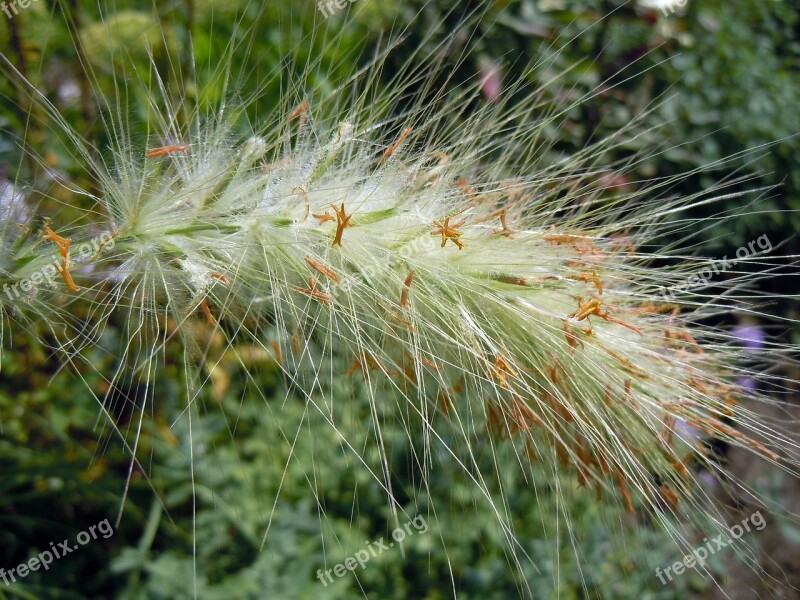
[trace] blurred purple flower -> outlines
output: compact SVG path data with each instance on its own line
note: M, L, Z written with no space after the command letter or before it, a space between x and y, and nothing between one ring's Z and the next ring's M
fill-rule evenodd
M674 427L674 431L677 437L690 445L694 445L694 443L701 440L702 436L702 431L696 427L690 424L683 419L677 418Z
M755 393L757 390L758 383L756 379L752 377L737 377L737 383L740 389L748 394Z
M740 342L742 346L751 352L755 352L761 349L764 345L766 338L765 333L756 325L743 325L736 325L732 330L733 337Z
M735 340L751 355L756 354L762 349L766 341L766 335L762 329L756 325L752 324L741 324L734 327L731 332ZM756 378L747 376L739 376L736 381L742 393L749 394L757 393L758 388L758 381Z
M704 470L699 473L699 479L704 489L711 492L716 491L719 487L719 481L715 475L708 471Z

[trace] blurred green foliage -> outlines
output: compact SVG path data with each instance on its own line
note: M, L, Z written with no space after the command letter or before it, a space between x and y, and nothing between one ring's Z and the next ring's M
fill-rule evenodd
M268 390L278 387L276 366L261 365L255 382L232 363L226 367L228 384L218 400L209 392L195 401L191 427L174 382L181 378L177 372L157 390L143 425L139 455L150 481L145 481L137 466L121 525L109 539L95 541L0 593L39 598L192 598L194 580L199 598L359 598L363 589L369 598L450 598L451 572L461 598L505 599L519 595L520 576L508 562L506 541L491 508L476 493L474 483L435 446L429 498L414 487L419 475L408 434L401 418L387 418L382 434L394 465L409 465L393 475L394 492L404 514L392 518L386 493L364 466L379 474L380 456L366 444L372 436L366 392L357 377L335 380L337 433L318 412L291 395L279 408L253 399L246 386L255 385ZM64 377L46 389L36 375L16 378L16 391L0 390L0 413L5 430L0 452L4 487L2 564L9 569L57 542L117 513L129 461L113 433L87 429L97 411L87 393L63 388ZM576 481L557 492L572 500L556 508L556 491L545 474L518 475L512 451L499 454L511 467L503 488L525 559L521 574L537 597L590 598L679 598L688 585L705 586L701 579L688 577L664 588L653 575L655 567L670 563L678 549L658 532L631 520L620 507L598 505L591 490L578 490ZM420 515L429 527L406 537L402 554L397 546L371 559L367 565L323 588L315 573L340 563L370 542L389 541L391 532ZM16 355L9 368L19 375L25 356L47 357L38 347ZM99 370L114 368L114 359L99 350L90 359ZM87 367L79 369L91 390L100 391L104 382ZM121 410L120 429L135 425L137 409ZM363 465L343 443L344 439L362 449ZM479 466L488 473L495 467L488 452ZM132 389L125 392L129 402L139 404Z
M409 464L408 472L393 474L403 511L398 524L424 514L431 531L408 538L403 554L396 548L324 588L316 579L316 570L328 568L394 529L385 492L315 409L284 393L275 366L260 366L253 381L229 366L229 383L203 393L188 409L177 360L166 362L159 390L120 389L112 406L119 433L112 431L88 390L104 395L104 378L116 365L101 345L77 371L80 378L58 373L58 355L20 333L0 376L0 566L8 568L118 512L130 462L123 440L132 441L143 406L142 434L123 520L112 538L94 542L8 589L0 584L0 598L191 598L196 589L199 598L446 598L456 586L459 598L497 599L518 596L523 576L537 598L679 598L708 584L689 575L663 588L652 571L677 559L677 547L645 523L631 524L619 508L599 506L588 493L569 489L570 506L554 506L556 495L545 475L524 482L520 475L500 474L515 532L530 560L516 573L494 515L467 476L438 454L428 490L416 490L415 454L399 416L382 432L395 464ZM454 85L478 76L487 60L499 63L507 80L519 75L543 79L571 68L548 93L551 105L605 87L570 112L562 126L545 130L554 153L571 152L620 128L662 98L647 123L660 126L625 149L630 153L660 142L670 149L639 164L628 180L685 172L772 142L755 162L750 155L682 181L683 191L694 191L740 169L757 176L757 184L780 185L723 241L711 233L703 254L724 254L765 232L775 241L794 237L800 220L800 152L798 104L800 100L798 13L789 2L690 0L686 10L667 17L629 3L580 0L512 0L494 3L478 28L477 45L449 82ZM312 4L192 1L145 6L131 1L101 7L87 0L41 0L1 27L0 48L63 114L68 123L103 149L105 134L96 94L112 96L127 64L146 81L158 70L168 92L211 107L227 94L261 93L249 119L273 118L283 92L292 91L293 74L313 63L316 86L329 90L370 57L375 42L417 17L405 43L434 45L478 3L361 1L323 21ZM0 79L0 164L39 193L44 212L77 201L41 166L23 156L20 141L69 178L91 188L82 164L17 84ZM360 449L370 444L368 401L356 379L336 379L340 434ZM248 39L249 47L234 55L235 89L212 86L198 90L169 59L194 53L199 81L212 75L227 44ZM132 135L143 137L156 114L147 96L127 87ZM552 529L569 519L581 543L578 557L568 531ZM255 400L254 384L275 394L275 402ZM379 456L365 452L365 463L380 474ZM531 74L523 68L532 61L543 66ZM89 79L80 64L92 66Z

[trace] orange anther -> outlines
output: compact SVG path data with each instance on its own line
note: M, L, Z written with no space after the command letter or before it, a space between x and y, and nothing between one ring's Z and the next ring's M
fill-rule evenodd
M765 447L763 444L741 432L713 418L696 417L698 422L697 426L704 430L709 435L714 436L721 432L730 436L741 440L745 443L756 449L768 457L775 461L779 461L779 456Z
M656 304L652 302L648 301L641 304L639 308L642 312L659 313L664 313L673 311L678 310L679 312L680 308L677 304L669 303Z
M677 460L670 463L676 468L677 472L686 478L690 477L689 476L689 472L686 466L690 463L694 456L693 452L690 451L682 460Z
M578 298L579 302L579 307L567 318L575 318L580 321L585 319L590 316L594 315L606 320L626 327L642 335L643 331L640 327L631 324L610 315L608 311L601 310L603 304L598 300L593 298L584 302L582 298Z
M309 287L305 288L297 287L297 285L294 289L299 292L306 294L319 300L322 302L331 302L334 298L332 296L326 293L319 291L317 287L317 283L314 277L310 275L309 280Z
M633 396L631 389L632 381L631 379L626 379L624 383L625 395L624 400L628 402L632 407L636 409L640 409L641 407L636 401Z
M177 153L188 154L188 144L182 143L183 144L172 145L168 145L151 149L147 151L146 155L148 158L159 157Z
M499 217L502 225L502 229L495 229L491 232L496 235L499 234L508 237L512 237L514 232L507 224L507 208L502 208L497 210L496 210L483 217L478 218L473 221L476 223L483 222L494 218Z
M514 419L516 423L522 431L529 431L533 425L541 425L542 423L540 419L536 416L525 402L519 395L514 394L513 398L512 413Z
M290 344L293 355L297 356L300 355L303 347L303 340L300 334L296 332L290 338Z
M459 176L454 185L460 188L464 194L467 199L471 199L478 196L478 191L472 186L469 183L463 176Z
M459 238L464 234L457 229L465 224L465 219L451 226L450 223L450 217L446 217L443 224L438 220L433 222L433 225L438 229L430 234L433 235L442 235L442 240L441 247L445 247L448 240L452 241L460 250L466 246Z
M388 376L394 375L394 372L388 371L384 365L369 352L365 351L361 353L361 357L356 357L351 367L347 369L344 374L351 375L359 368L361 371L366 379L369 371L376 370L382 372Z
M61 265L58 269L69 291L74 292L80 291L80 289L75 283L69 271L69 254L71 242L71 238L65 238L57 234L47 225L45 225L45 233L42 239L53 241L59 249L61 260Z
M673 511L677 511L679 504L679 498L676 492L672 490L672 489L665 485L661 485L660 490L663 497L666 502Z
M411 132L413 128L407 127L401 133L398 139L392 144L387 148L381 157L378 162L379 165L389 158L400 146Z
M273 340L270 343L275 353L276 360L279 364L283 364L283 354L279 343Z
M409 293L411 284L415 275L415 271L411 270L404 281L404 285L403 289L401 293L400 306L405 308L408 304L409 300Z
M565 244L571 245L575 250L581 254L589 254L600 255L593 243L591 238L587 236L571 234L549 233L542 238L549 243L558 245Z
M487 425L488 431L501 439L505 437L506 430L503 426L504 424L504 420L499 410L490 399L488 403Z
M676 420L675 416L669 413L665 413L664 418L664 422L659 437L662 444L667 447L671 445L673 437Z
M221 273L215 272L211 272L209 277L216 279L220 281L225 285L230 285L231 282L227 276Z
M588 238L584 236L552 233L543 236L543 239L549 243L558 245L561 244L574 244L582 242L586 242Z
M329 221L335 221L336 219L335 217L331 215L326 211L327 212L319 214L313 213L312 212L312 216L317 219L322 223Z
M342 207L338 208L334 205L330 205L336 214L337 226L337 230L332 245L337 245L341 246L343 232L345 228L352 227L350 221L352 214L348 215L345 211L344 203L340 203Z
M206 298L203 298L200 305L206 317L208 325L211 326L215 325L215 321L211 312L209 304Z
M505 208L501 210L499 215L502 227L502 229L494 229L492 233L496 235L502 235L506 237L513 237L514 231L508 226L507 219L507 212Z
M449 415L450 410L453 404L450 395L449 390L441 389L438 395L439 404L441 408L444 415Z
M420 354L419 356L423 363L435 371L439 371L442 367L433 361L427 358L424 354Z
M291 121L301 116L301 125L305 123L306 119L306 114L310 106L310 103L308 99L304 99L301 103L296 106L288 115L288 120Z
M509 376L513 378L519 377L515 370L511 367L502 355L498 354L495 358L495 364L492 370L492 373L498 381L501 386L506 389L511 389L507 377Z
M527 285L528 279L522 277L504 276L500 276L497 280L502 283L512 284L517 285L523 286Z
M596 272L592 271L591 273L582 273L567 277L570 279L578 281L589 282L594 283L598 290L598 293L602 294L604 290L603 285Z
M556 452L558 457L559 463L562 468L566 468L569 464L569 454L565 447L562 443L558 442L556 445Z
M440 390L439 395L439 399L440 405L444 414L448 415L450 410L453 406L452 395L462 393L464 386L464 378L462 377L457 384L449 388Z
M618 468L615 473L615 477L623 499L626 509L629 513L633 513L634 509L631 497L621 471Z
M306 256L305 259L306 263L311 267L332 280L339 283L339 277L332 269L321 263L309 256Z

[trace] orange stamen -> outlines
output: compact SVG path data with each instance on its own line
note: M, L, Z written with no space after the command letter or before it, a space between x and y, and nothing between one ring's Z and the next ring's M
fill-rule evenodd
M275 353L276 357L276 361L280 364L282 364L284 359L282 351L280 345L277 341L271 341L270 343Z
M502 283L513 284L515 285L526 286L528 281L527 278L507 276L500 276L497 280Z
M455 183L455 185L461 189L467 199L472 199L478 196L478 191L473 187L469 183L463 176L459 176L459 177ZM480 201L477 202L480 203Z
M660 440L664 446L669 447L672 443L676 419L674 415L665 412L663 425L659 436Z
M492 233L495 235L502 235L509 238L513 237L514 231L508 226L507 219L507 211L505 208L500 211L500 218L502 229L494 229Z
M74 292L80 291L80 289L75 283L69 271L69 254L71 243L71 238L65 238L57 234L47 225L45 225L45 233L42 239L53 241L59 249L62 262L61 266L58 268L61 275L62 276L69 291Z
M634 509L631 497L621 471L618 468L615 475L618 487L619 487L626 509L629 513L633 513Z
M392 144L387 148L381 157L378 162L379 165L393 155L393 154L400 146L411 132L413 128L407 127L401 133L398 139Z
M332 269L321 263L309 256L305 256L305 260L308 265L322 274L326 276L335 282L339 282L339 277Z
M290 122L296 118L301 117L301 126L304 125L307 119L307 115L306 114L310 106L310 103L308 99L304 99L301 103L296 106L288 115L288 119Z
M401 297L400 304L401 307L406 307L409 302L409 293L411 284L415 275L415 271L411 270L407 276L404 283L404 287L401 293Z
M354 226L349 222L352 216L352 212L350 215L346 214L344 203L340 203L342 207L338 208L334 205L330 205L336 214L337 226L337 230L332 245L337 245L341 246L343 232L345 228Z
M511 367L502 355L498 354L495 358L495 364L492 370L492 373L504 389L511 389L507 379L508 375L513 378L519 377L515 370Z
M297 356L301 353L302 347L302 339L299 333L294 333L290 339L290 343L293 355Z
M442 367L433 361L427 358L424 354L420 354L420 358L425 365L426 365L435 371L439 371Z
M642 335L644 331L640 327L633 325L610 315L608 311L601 310L603 304L598 300L593 298L584 302L581 298L578 298L579 302L579 307L567 318L575 318L580 321L592 315L597 316L611 322L624 326Z
M220 281L225 285L230 285L230 281L228 277L226 275L216 272L211 272L209 276Z
M603 293L604 289L603 285L596 272L592 271L591 273L582 273L573 276L569 276L568 279L585 282L589 282L594 283L598 290L599 295Z
M532 427L532 425L541 425L542 423L540 419L536 416L522 398L516 394L514 394L512 413L515 420L519 427L523 431L529 431Z
M206 317L209 326L215 326L215 321L211 312L209 304L206 298L201 301L200 305Z
M181 144L173 145L168 145L151 149L147 151L146 156L149 158L165 156L171 154L177 153L188 154L188 145L186 142Z
M366 379L369 371L376 370L382 372L388 376L392 376L394 373L387 370L385 366L378 361L373 355L366 351L361 353L361 357L356 356L352 365L345 372L346 375L351 375L358 369L360 369Z
M452 241L457 246L459 250L463 249L466 245L459 238L464 234L457 229L465 224L465 219L451 226L450 223L450 217L446 217L443 224L438 220L433 222L433 225L439 229L431 233L431 235L442 235L442 240L441 247L444 248L448 240Z
M660 488L661 493L664 499L673 511L678 511L679 498L676 492L672 490L672 489L665 485L661 485Z
M719 431L741 440L745 443L758 450L770 458L775 461L779 461L779 456L766 448L763 444L741 432L714 419L709 418L697 417L698 426L710 435L715 436Z
M305 288L297 287L297 285L294 289L299 292L306 294L323 302L327 303L332 301L333 297L326 293L319 291L317 287L317 283L313 276L309 276L309 287Z
M323 223L329 221L333 221L337 219L335 217L331 215L326 211L327 212L319 214L313 213L312 212L312 216L320 221L320 223Z

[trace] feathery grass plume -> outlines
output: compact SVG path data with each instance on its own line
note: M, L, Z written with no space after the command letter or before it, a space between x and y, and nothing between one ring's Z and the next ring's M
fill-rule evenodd
M26 191L10 181L0 180L0 313L0 345L5 345L6 320L13 320L17 326L36 330L39 321L45 324L45 329L55 336L63 329L64 324L72 320L59 301L56 282L69 255L68 241L58 237L46 238L46 232L50 230L47 221L35 216L35 211L26 200ZM0 369L2 369L2 349L0 349ZM67 273L67 280L76 289Z
M579 493L651 515L687 549L692 545L673 517L678 515L704 528L724 528L724 519L695 474L702 469L726 481L726 471L709 455L703 439L723 439L797 476L797 446L779 424L766 421L747 406L774 401L736 387L742 356L723 332L700 325L703 319L733 306L691 290L665 303L658 289L680 282L712 262L682 257L681 250L657 247L665 232L686 230L687 222L673 220L685 206L743 197L740 180L723 180L714 188L685 198L671 195L680 178L639 183L635 189L608 194L608 172L631 172L639 158L613 162L616 151L644 130L646 113L619 133L554 162L544 134L587 96L561 108L537 102L540 91L519 80L491 104L479 104L481 80L444 94L427 86L445 67L436 64L444 45L412 54L384 94L375 83L385 55L330 92L312 60L303 79L286 84L283 105L244 136L240 126L259 93L240 90L241 101L187 110L186 99L151 98L163 118L144 144L130 134L124 97L105 98L104 116L113 156L72 130L43 96L37 98L87 162L100 192L83 192L96 203L77 224L48 223L42 232L63 251L65 240L92 239L98 231L110 231L113 242L94 252L83 276L64 263L51 287L90 308L62 347L71 357L86 344L99 343L110 322L123 329L118 372L107 375L112 391L136 381L146 390L129 446L135 462L142 422L155 396L155 380L167 346L183 341L189 419L210 376L208 329L236 353L242 344L270 353L285 376L288 395L298 396L336 430L346 399L337 395L339 377L363 378L370 448L355 440L341 440L384 488L398 524L397 466L381 432L387 423L401 422L413 443L412 467L421 498L440 462L462 470L497 516L513 563L522 568L527 556L503 492L507 468L516 464L522 477L534 470L547 476L560 501L568 502ZM3 266L3 275L18 281L45 259L22 259L19 267ZM763 498L743 482L727 480L760 506ZM229 70L234 43L216 75L235 85ZM115 412L110 395L100 399L109 417ZM518 106L509 99L528 94L533 102ZM271 411L280 412L279 402L264 397ZM733 293L750 282L733 280ZM570 488L573 476L585 493Z

